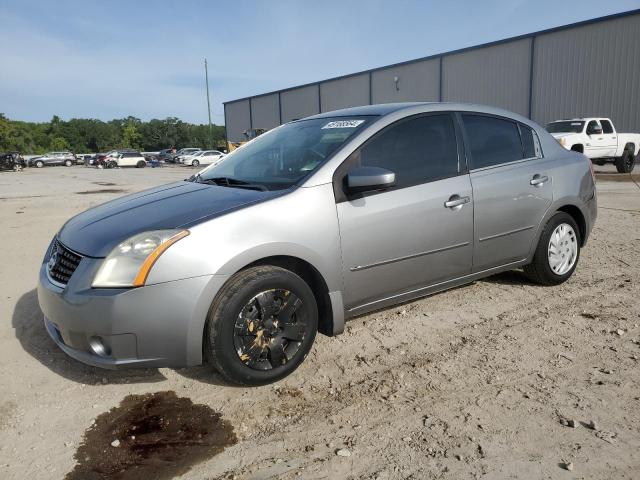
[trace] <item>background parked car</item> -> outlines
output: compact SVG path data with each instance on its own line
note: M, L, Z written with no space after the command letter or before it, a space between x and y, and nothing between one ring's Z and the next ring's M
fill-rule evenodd
M176 154L176 150L172 148L170 149L166 149L160 150L157 156L155 157L160 161L165 161L165 162L169 161L169 162L173 160L174 155Z
M41 168L45 166L62 165L69 167L76 164L77 160L75 155L71 152L65 151L67 152L49 152L42 156L31 158L28 162L28 166L34 166L38 168Z
M19 152L15 151L13 152L7 152L0 155L0 169L16 170L20 170L26 166L26 162Z
M201 165L208 165L217 163L224 157L223 153L216 150L210 150L206 151L197 152L192 155L187 155L182 158L181 162L182 164L197 167Z
M569 120L560 120L549 123L546 128L559 142L566 149L576 151L585 155L598 165L603 165L607 163L614 163L619 173L629 173L633 171L637 157L640 153L640 133L621 133L616 130L611 120L607 118L578 118Z
M171 161L174 163L180 163L182 156L193 154L195 152L202 151L200 150L202 149L198 148L188 147L190 148L183 148L177 151L175 155L173 157Z
M147 166L146 160L144 156L139 152L133 151L128 151L119 154L115 159L111 158L107 163L107 168L112 168L116 166L121 167L132 167L143 168Z

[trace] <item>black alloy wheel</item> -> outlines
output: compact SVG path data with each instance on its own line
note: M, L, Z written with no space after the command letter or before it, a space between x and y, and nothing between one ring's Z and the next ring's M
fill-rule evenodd
M234 345L241 361L249 367L258 370L269 370L284 365L298 353L307 330L307 319L301 314L304 310L300 308L304 302L289 290L278 289L261 292L250 300L244 307L236 319L234 331Z

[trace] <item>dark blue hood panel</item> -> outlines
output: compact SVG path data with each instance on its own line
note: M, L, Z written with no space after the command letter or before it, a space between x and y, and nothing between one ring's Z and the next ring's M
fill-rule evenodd
M177 228L185 228L236 209L282 195L285 191L275 191L267 192L194 183L182 181L157 187L113 200L88 210L72 218L64 225L59 234L59 240L71 249L86 256L97 257L104 257L118 244L133 235L144 231Z

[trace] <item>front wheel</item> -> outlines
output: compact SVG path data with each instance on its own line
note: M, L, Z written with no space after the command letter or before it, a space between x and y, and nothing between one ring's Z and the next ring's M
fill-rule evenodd
M540 237L532 263L524 267L524 273L533 281L545 285L557 285L569 279L575 270L579 259L581 241L579 229L573 218L565 212L558 212L548 221Z
M142 168L146 167L146 162L141 160L142 161L138 161L136 165L137 168Z
M317 331L318 321L318 309L312 290L306 282L293 272L274 266L258 266L240 272L233 276L216 296L209 313L204 334L204 352L207 359L227 381L243 385L262 385L276 381L290 374L301 364L311 348Z
M71 167L73 164L74 163L70 160L65 160L64 165L67 167Z
M633 151L626 149L624 152L622 157L616 158L615 163L616 168L619 173L631 173L635 166L636 159L633 154Z
M36 168L42 168L44 167L44 163L41 161L36 161L35 164Z
M192 166L197 167L200 165L199 161L197 160L193 160L192 162Z

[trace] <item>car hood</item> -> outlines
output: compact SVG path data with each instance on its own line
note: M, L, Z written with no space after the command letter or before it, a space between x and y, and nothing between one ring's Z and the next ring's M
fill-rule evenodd
M83 255L93 257L105 257L117 245L131 236L145 231L178 228L186 228L237 209L286 194L284 190L267 192L182 181L157 187L113 200L84 212L70 219L62 228L58 235L59 241L71 249Z

